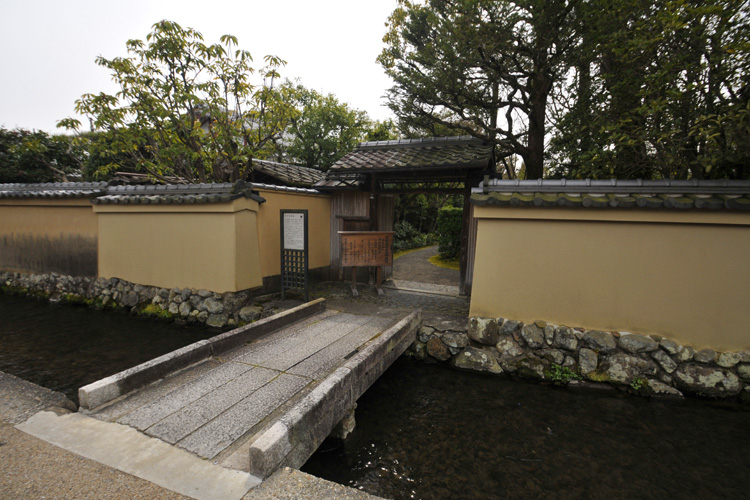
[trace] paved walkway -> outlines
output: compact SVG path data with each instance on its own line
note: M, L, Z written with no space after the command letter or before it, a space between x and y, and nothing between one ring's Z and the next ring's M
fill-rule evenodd
M124 424L170 444L175 445L203 458L223 464L228 462L236 469L249 470L247 446L242 446L261 428L269 424L267 420L272 414L281 412L310 392L347 358L364 344L383 332L396 318L380 318L326 310L267 336L229 351L217 358L210 358L203 362L92 413L96 419Z

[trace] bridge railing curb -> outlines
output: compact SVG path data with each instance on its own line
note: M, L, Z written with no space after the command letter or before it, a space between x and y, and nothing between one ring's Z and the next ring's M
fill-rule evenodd
M300 467L346 415L357 400L372 384L414 341L418 327L421 323L421 310L416 310L364 346L360 351L332 373L269 428L261 432L250 447L250 473L264 479L280 468L286 466L296 468Z
M326 299L320 298L236 329L221 334L206 340L202 340L100 380L83 387L78 390L80 410L91 411L118 398L123 395L159 380L176 371L180 370L211 357L220 355L253 339L289 325L295 322L326 310Z

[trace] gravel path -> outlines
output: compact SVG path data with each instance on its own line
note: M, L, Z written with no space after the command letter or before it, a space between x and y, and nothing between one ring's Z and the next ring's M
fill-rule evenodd
M438 246L433 246L414 251L403 255L394 260L393 273L392 279L405 281L427 283L452 286L458 286L459 282L459 271L445 268L439 267L430 263L428 259L438 253Z

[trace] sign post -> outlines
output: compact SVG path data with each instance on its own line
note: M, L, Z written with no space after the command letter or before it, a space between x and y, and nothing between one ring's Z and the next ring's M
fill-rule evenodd
M342 267L352 267L352 294L357 297L358 293L356 286L356 269L360 266L377 266L377 274L376 288L379 295L384 294L381 287L382 273L382 266L391 266L393 262L393 231L376 232L372 231L339 231L342 245Z
M308 270L308 210L280 210L281 234L281 298L285 300L285 289L304 289L305 302L309 301Z

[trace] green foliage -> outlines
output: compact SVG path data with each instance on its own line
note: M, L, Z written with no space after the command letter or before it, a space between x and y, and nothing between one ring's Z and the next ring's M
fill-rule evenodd
M545 378L557 385L563 386L568 384L572 380L579 380L582 378L578 374L566 367L556 364L552 364L544 371Z
M275 55L264 57L265 66L258 71L251 66L252 58L249 52L237 48L237 39L230 35L221 36L219 43L207 45L199 32L165 20L155 24L145 40L129 40L126 44L129 56L109 59L99 56L96 63L109 70L120 90L115 94L86 94L76 101L76 111L89 118L99 144L92 147L101 164L96 166L97 175L104 176L123 167L136 169L158 179L168 176L177 176L193 182L232 181L247 175L253 157L265 157L272 149L281 132L296 113L293 104L294 88L274 85L279 76L278 69L286 63ZM58 126L78 130L81 123L71 118L60 121ZM260 82L256 85L249 80L256 71Z
M571 101L559 123L560 133L552 142L553 152L558 158L554 176L604 178L750 178L750 126L748 80L750 37L747 2L740 0L714 0L710 2L691 0L607 0L594 4L583 4L578 8L581 40L575 59L571 59Z
M468 134L496 143L496 153L510 178L522 173L527 180L547 176L575 178L750 178L750 4L745 0L603 0L595 3L565 0L401 0L389 19L384 48L378 60L395 83L387 96L403 136Z
M648 387L648 380L641 377L637 377L630 382L629 387L635 392L640 392L646 390Z
M173 317L168 310L162 308L157 304L147 304L138 310L138 314L154 318L170 320Z
M432 241L429 235L420 232L407 221L399 221L394 224L394 252L397 252L414 248L419 248L430 245Z
M461 235L463 215L463 209L456 207L444 207L439 210L437 222L437 231L439 247L439 252L441 259L450 260L459 256L461 247Z
M70 136L59 135L50 135L42 131L32 131L21 129L9 130L0 127L0 183L32 183L68 181L71 175L77 174L85 158L85 151L76 145Z
M576 39L573 20L575 3L563 0L467 0L459 2L440 0L400 0L399 6L390 16L384 41L386 45L378 60L395 83L388 93L389 106L399 119L400 128L430 132L432 126L444 127L439 133L458 131L488 140L498 146L499 156L520 155L525 165L527 179L540 178L543 173L547 110L551 94L566 78L566 58ZM514 177L516 173L508 169L509 176Z
M399 131L393 120L388 119L383 121L377 121L371 122L366 132L366 136L365 141L382 141L395 140L399 138Z
M370 124L366 112L350 108L348 104L342 103L332 94L324 95L299 85L294 90L300 106L299 114L291 120L289 131L292 136L291 144L286 148L285 153L293 162L326 171L340 158L355 148L359 142L364 140Z

